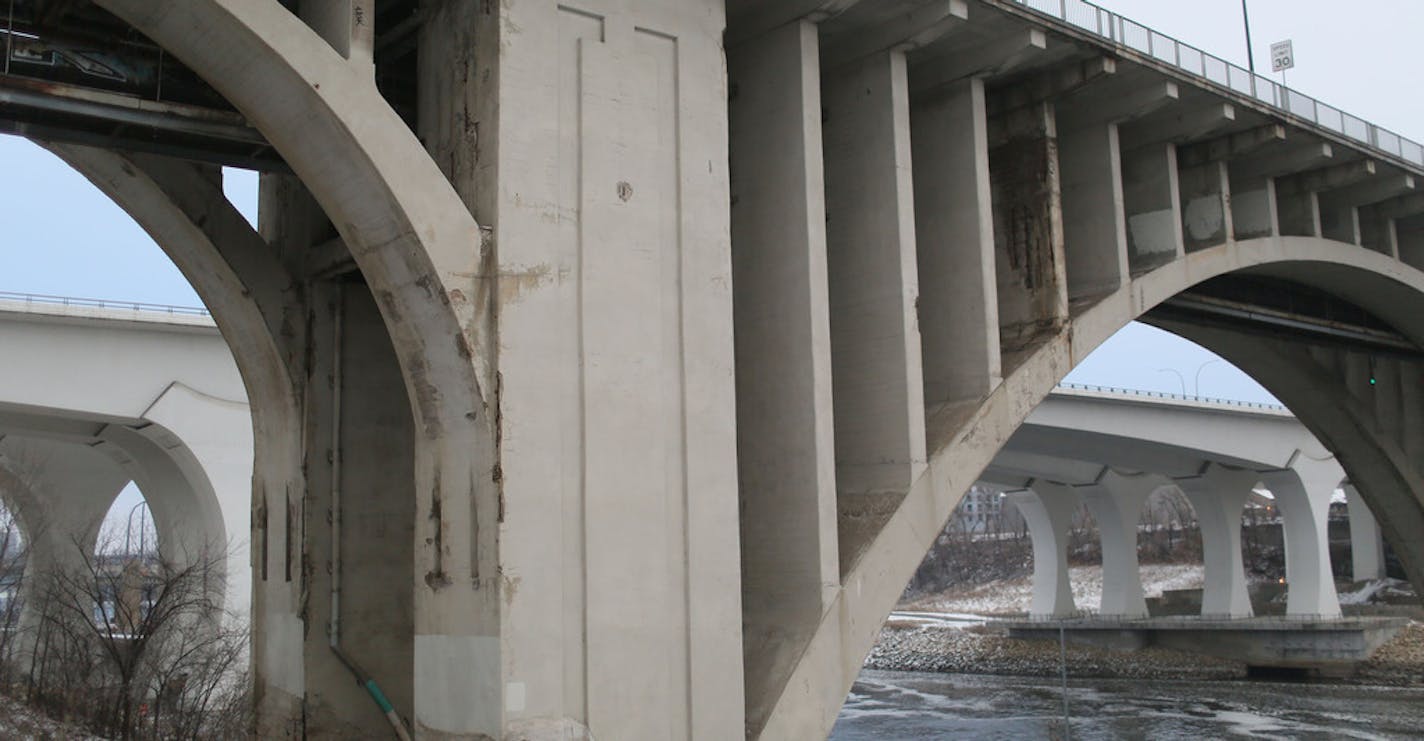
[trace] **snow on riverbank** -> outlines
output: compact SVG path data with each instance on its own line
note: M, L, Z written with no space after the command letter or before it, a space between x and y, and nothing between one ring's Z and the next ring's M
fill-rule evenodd
M1028 612L1032 594L1032 577L1014 579L997 580L936 595L927 595L902 606L903 610L996 615ZM1164 591L1201 588L1203 583L1201 564L1153 564L1140 567L1145 593L1148 598L1160 596ZM1070 567L1069 577L1076 605L1081 609L1096 609L1101 602L1102 586L1102 566Z
M104 741L101 737L90 735L81 728L51 719L42 712L14 698L0 694L0 738L21 741L47 741L51 739L63 739L67 741Z

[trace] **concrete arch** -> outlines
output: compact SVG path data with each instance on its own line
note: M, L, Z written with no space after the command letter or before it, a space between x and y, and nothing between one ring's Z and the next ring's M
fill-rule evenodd
M495 457L496 400L488 395L494 386L490 276L483 275L493 257L472 214L415 136L381 96L349 24L337 23L326 40L282 4L216 0L156 6L141 0L105 0L99 3L174 55L226 97L275 147L329 217L373 294L395 356L413 417L414 591L411 602L414 627L414 696L429 704L414 708L415 723L445 732L498 734L502 721L490 702L471 704L468 699L500 696L500 612L496 586L500 472ZM297 609L288 609L281 617L285 627L261 631L285 649L258 647L259 670L292 696L263 716L295 718L304 683L297 643L304 634ZM284 491L288 519L298 515L304 498ZM283 669L263 671L262 664L270 660Z
M472 364L488 364L479 270L484 250L480 230L468 209L407 126L381 97L367 68L351 63L281 4L207 0L162 8L140 0L108 0L100 3L178 57L217 89L269 139L326 211L376 295L401 361L414 411L427 438L439 438L463 426L460 420L484 410L481 381L488 383L487 372L477 379ZM451 338L448 348L431 346L432 335Z
M1014 366L1004 368L1003 379L967 416L962 405L929 410L926 418L929 464L870 537L859 542L842 539L843 581L779 698L775 700L759 735L765 738L824 736L900 592L959 500L1029 414L1069 371L1115 332L1177 294L1211 278L1244 271L1268 274L1320 288L1392 322L1408 338L1424 347L1424 273L1386 255L1321 238L1274 236L1228 243L1194 252L1134 278L1075 312L1063 330L1035 341ZM1331 402L1329 411L1301 414L1302 421L1335 453L1352 479L1360 479L1356 471L1372 465L1389 470L1402 504L1424 489L1424 482L1398 450L1367 430L1366 416ZM1328 381L1300 382L1309 372L1267 358L1237 365L1257 379L1272 371L1298 380L1266 385L1289 405L1307 403ZM1182 333L1232 360L1252 349L1249 339L1229 348L1227 338ZM1386 532L1392 537L1407 528L1424 540L1424 504L1412 500L1413 515ZM1345 443L1321 427L1336 421L1368 443Z

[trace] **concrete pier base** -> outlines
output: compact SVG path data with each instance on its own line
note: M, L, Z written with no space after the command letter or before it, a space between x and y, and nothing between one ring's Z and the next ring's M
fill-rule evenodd
M1339 674L1366 660L1409 621L1403 618L1366 617L1320 620L1265 617L1219 620L1191 617L1164 617L1135 620L1101 618L1025 621L1003 621L995 624L1014 638L1057 640L1061 629L1069 642L1114 650L1131 651L1153 646L1241 661L1251 666L1307 669Z

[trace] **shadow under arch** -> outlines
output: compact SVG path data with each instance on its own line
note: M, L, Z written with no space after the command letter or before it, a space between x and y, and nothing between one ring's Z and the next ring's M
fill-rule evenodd
M927 410L928 466L906 492L881 495L877 501L851 502L853 517L879 521L876 527L856 527L865 536L851 541L841 529L841 583L779 695L766 701L764 713L748 713L749 728L767 738L825 735L890 610L959 500L1030 413L1071 370L1114 333L1175 296L1213 278L1234 273L1263 273L1316 288L1376 314L1417 347L1424 347L1424 273L1389 256L1322 238L1276 236L1229 243L1197 251L1143 274L1093 302L1077 305L1067 326L1006 361L1002 383L976 404L945 405ZM1231 345L1227 337L1184 331L1178 333L1229 359L1284 401L1335 455L1373 508L1389 504L1408 511L1385 532L1399 549L1412 551L1405 565L1416 584L1424 583L1424 482L1401 449L1370 429L1369 415L1329 399L1317 409L1296 408L1330 385L1324 373L1266 357L1241 360L1251 350L1250 340ZM1387 494L1375 481L1395 483L1393 493Z

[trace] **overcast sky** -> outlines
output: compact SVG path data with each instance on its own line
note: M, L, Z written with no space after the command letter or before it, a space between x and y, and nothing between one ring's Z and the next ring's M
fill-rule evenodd
M164 255L130 219L84 179L35 146L13 136L0 137L0 291L113 299L191 306L199 305L196 295ZM1424 95L1420 95L1415 64L1408 61L1424 27L1424 0L1249 0L1257 72L1270 76L1269 44L1288 38L1293 41L1297 67L1288 73L1289 86L1417 141L1424 141ZM1068 377L1070 381L1167 392L1182 392L1251 401L1271 401L1271 397L1248 377L1199 347L1145 326L1135 325L1121 332ZM1103 0L1100 5L1244 67L1246 55L1240 0ZM224 179L231 199L250 219L255 212L256 179L251 173L229 171Z

